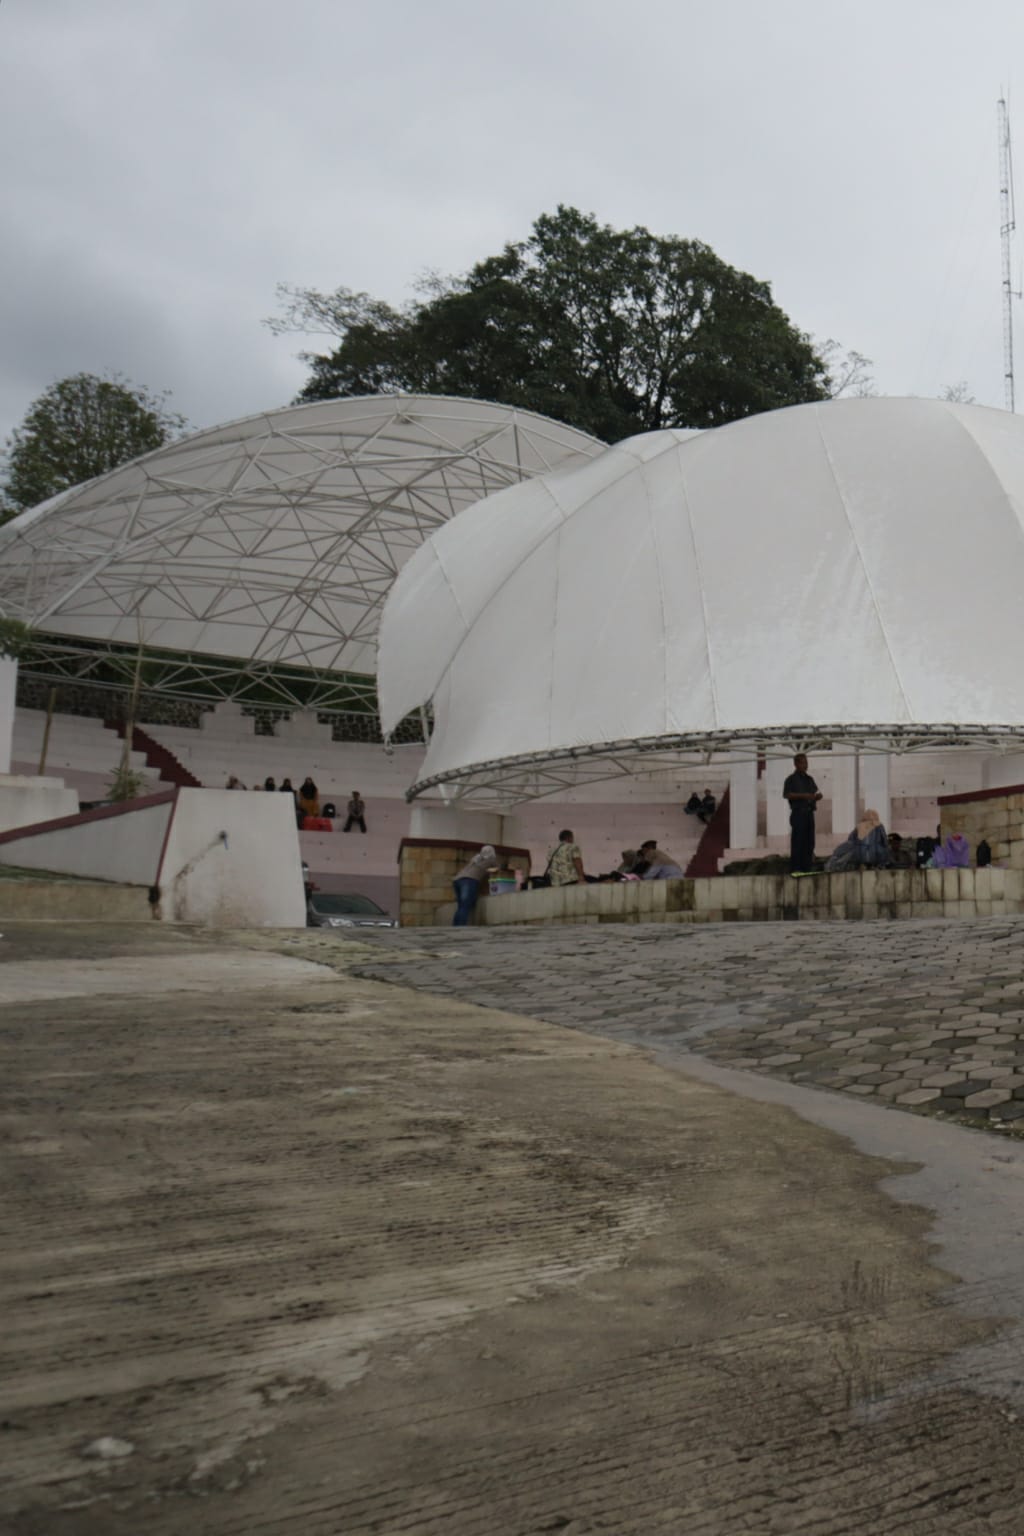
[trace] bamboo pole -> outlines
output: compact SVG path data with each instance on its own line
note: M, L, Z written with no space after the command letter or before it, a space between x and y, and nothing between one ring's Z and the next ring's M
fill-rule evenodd
M57 687L51 687L48 698L47 710L38 768L38 774L41 778L45 773L49 742L57 695Z

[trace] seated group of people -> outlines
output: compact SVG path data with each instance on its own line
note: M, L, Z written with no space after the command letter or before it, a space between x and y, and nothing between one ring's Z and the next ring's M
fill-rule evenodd
M278 786L273 776L267 776L262 785L252 786L257 791L286 793L291 795L295 803L297 822L301 830L305 821L312 818L337 819L337 809L333 801L321 802L318 787L308 774L299 789L295 789L289 776L285 777ZM359 791L353 791L347 805L347 817L343 830L347 834L355 824L366 834L366 807ZM227 781L226 788L230 790L245 790L247 786L232 774Z
M625 850L622 854L622 862L616 870L599 877L585 874L582 852L570 829L563 829L559 835L559 841L550 854L545 873L528 881L531 888L557 887L594 883L681 878L684 872L676 861L651 839L643 843L639 851ZM498 856L493 845L485 845L462 868L452 881L456 904L453 926L466 926L478 899L481 884L497 868ZM499 873L515 875L506 865Z
M943 841L940 828L936 828L936 838L918 837L913 851L904 847L902 837L897 833L887 834L876 810L868 808L847 839L836 848L825 863L825 872L832 873L859 869L965 868L970 866L970 843L962 833L950 833ZM991 853L987 843L981 842L977 850L978 864L982 867L991 862Z
M707 787L701 797L694 791L690 796L684 808L686 814L695 816L705 824L709 823L717 807L717 801L715 795Z
M559 842L551 852L543 876L531 878L530 883L534 888L548 886L562 886L586 883L601 883L628 880L681 878L684 871L671 855L659 848L655 838L645 841L639 850L623 850L621 863L615 870L598 876L587 875L584 870L582 852L570 829L565 829L559 833Z

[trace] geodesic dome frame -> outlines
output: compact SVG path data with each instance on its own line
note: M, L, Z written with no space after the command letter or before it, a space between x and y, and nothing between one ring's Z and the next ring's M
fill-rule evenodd
M56 677L82 677L106 656L122 659L140 646L167 659L160 688L186 696L267 697L268 685L280 704L327 710L353 698L352 678L361 678L368 703L372 698L380 608L400 568L432 531L480 498L533 476L596 456L604 446L585 434L533 413L486 402L427 396L381 396L327 401L264 413L191 435L49 500L0 528L0 611L41 632L32 664Z

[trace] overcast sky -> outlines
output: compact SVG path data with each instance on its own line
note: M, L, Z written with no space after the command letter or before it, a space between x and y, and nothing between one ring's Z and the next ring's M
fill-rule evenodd
M295 338L274 338L260 323L275 310L275 283L358 288L401 302L422 269L457 272L526 232L537 214L570 202L612 224L703 238L727 261L772 283L776 299L799 327L869 354L882 392L932 394L963 378L981 403L1003 405L996 101L1024 50L1024 7L1004 0L624 0L57 0L0 0L0 154L3 164L0 383L0 439L50 381L78 371L118 370L155 390L165 389L197 428L289 401L304 380ZM1024 84L1013 126L1024 158Z

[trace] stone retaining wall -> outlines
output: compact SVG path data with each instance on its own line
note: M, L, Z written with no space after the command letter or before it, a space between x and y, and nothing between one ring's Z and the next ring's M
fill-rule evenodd
M399 859L400 897L399 912L401 927L432 926L438 906L450 899L453 880L458 873L480 849L481 841L462 842L440 839L404 838L400 846ZM530 869L530 854L526 849L495 845L497 853L503 862L528 874ZM449 924L454 913L453 902L448 919Z
M481 925L572 923L703 923L728 921L855 920L990 916L1024 911L1024 869L868 871L794 878L790 876L731 876L562 887L484 898L478 904L474 920ZM455 905L448 903L435 908L434 923L450 925Z
M1024 870L1024 786L1016 785L941 797L939 803L943 836L953 832L963 833L970 843L972 859L981 840L986 839L991 847L993 862Z
M107 883L40 878L0 878L0 921L40 920L121 923L150 922L154 916L145 887Z

